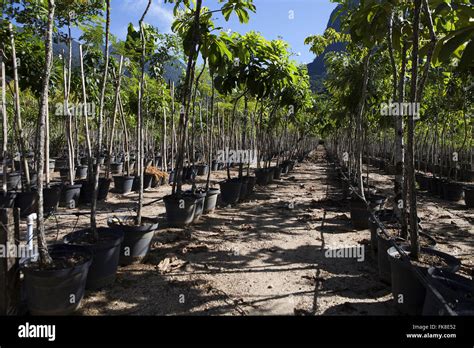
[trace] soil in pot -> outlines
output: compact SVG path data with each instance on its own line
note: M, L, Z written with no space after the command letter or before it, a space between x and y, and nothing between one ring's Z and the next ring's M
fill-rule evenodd
M53 261L53 266L46 269L39 269L38 263L28 260L22 265L22 271L24 275L24 281L23 285L26 293L27 303L30 314L37 315L67 315L72 313L79 307L85 291L86 281L89 269L92 262L92 253L90 249L86 247L60 244L56 244L48 248Z
M474 284L472 280L461 275L434 267L428 269L428 275L430 278L434 287L444 299L451 309L459 315L468 312L474 313ZM438 299L431 289L428 286L426 290L426 295L423 308L423 315L433 316L444 315L450 315L445 307Z
M123 217L114 217L108 219L108 226L114 229L123 231L124 238L121 244L119 262L122 267L131 264L141 262L146 256L150 248L151 242L154 236L156 230L158 230L158 220L142 217L142 225L137 226L135 216L125 216Z
M206 197L204 201L203 214L207 214L215 210L217 204L217 200L220 193L220 190L216 188L209 188Z
M37 192L33 191L31 192L18 192L15 201L15 207L20 209L20 218L24 218L31 214L36 212L37 211L38 201L38 196Z
M180 227L189 225L193 222L196 204L198 197L191 195L186 195L183 194L179 195L169 195L162 198L165 204L166 211L167 221L170 226Z
M232 179L219 183L220 187L221 195L221 200L224 205L235 204L239 201L241 188L242 184L240 180L238 179Z
M463 185L459 183L453 182L444 182L442 185L443 194L443 198L449 201L453 201L455 202L459 201L464 198L463 197L464 192Z
M121 194L127 194L131 192L132 190L133 185L135 176L115 176L113 177L114 181L114 187L116 191L117 192Z
M418 278L415 273L415 269L425 275L429 267L434 267L451 271L457 271L460 266L460 261L455 257L437 250L428 248L421 248L418 261L402 259L398 251L392 246L387 252L390 261L392 293L395 300L396 307L401 313L411 315L421 315L422 313L426 291L424 284ZM409 256L410 246L403 244L399 245L405 253Z
M69 234L64 237L64 241L68 244L86 246L90 248L93 254L93 258L87 278L86 288L93 290L99 289L111 285L115 280L120 254L120 246L124 238L123 231L107 228L97 228L99 239L98 241L94 241L91 229L80 230Z
M76 208L78 206L82 184L77 184L73 185L64 185L62 188L60 203L60 206L65 207L72 209Z

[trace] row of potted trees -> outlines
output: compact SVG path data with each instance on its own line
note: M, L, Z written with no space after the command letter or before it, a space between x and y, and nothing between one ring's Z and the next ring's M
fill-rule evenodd
M350 196L351 221L354 227L359 230L370 229L370 243L372 255L377 262L379 278L385 283L391 285L393 297L398 310L403 314L416 315L431 315L474 314L474 302L472 298L474 291L474 284L473 280L456 273L460 268L460 260L453 256L436 249L436 240L423 230L418 218L420 253L419 259L410 259L410 241L409 234L403 237L400 220L394 209L385 209L384 205L386 198L375 194L376 187L368 186L365 200L360 197L353 188L358 184L349 173L348 169L338 160L337 156L330 153L327 157L333 165L333 173L340 182L346 196Z

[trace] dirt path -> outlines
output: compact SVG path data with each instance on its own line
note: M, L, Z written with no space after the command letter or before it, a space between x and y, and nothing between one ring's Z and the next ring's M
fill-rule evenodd
M222 208L201 220L198 224L186 229L171 229L162 227L155 237L152 249L144 264L119 268L116 284L111 288L87 294L81 309L82 315L268 315L395 315L390 288L378 280L376 264L366 247L361 263L355 258L327 258L324 250L366 246L371 236L369 230L356 231L351 228L348 202L342 198L336 184L327 178L328 168L322 158L324 153L320 151L313 155L313 160L299 164L291 175L267 187L258 188L250 200L235 207ZM421 196L421 215L427 217L449 215L454 222L455 231L436 234L442 247L462 256L465 267L472 262L474 252L472 217L459 207L440 202L426 201L427 197ZM50 237L56 239L72 229L87 226L87 217L61 217L59 225L50 222ZM108 211L130 206L130 202L136 195L125 197L113 195L100 209ZM162 216L164 209L162 202L145 208L145 216ZM147 200L152 200L169 193L169 187L162 187L146 193ZM390 177L374 174L376 185L390 190ZM226 175L220 171L213 181L217 182ZM104 224L106 215L101 215L99 221Z

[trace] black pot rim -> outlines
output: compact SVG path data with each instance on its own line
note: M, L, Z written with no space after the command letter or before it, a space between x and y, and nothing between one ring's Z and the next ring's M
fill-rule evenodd
M146 233L158 230L159 226L158 220L152 218L142 217L142 225L140 226L123 225L116 223L114 219L118 219L122 221L128 219L135 219L137 216L122 216L118 217L114 217L108 218L107 222L108 226L114 229L121 230L125 233Z
M115 178L119 179L130 180L134 180L135 178L135 176L130 176L120 175L116 175L118 176L113 176L114 180Z

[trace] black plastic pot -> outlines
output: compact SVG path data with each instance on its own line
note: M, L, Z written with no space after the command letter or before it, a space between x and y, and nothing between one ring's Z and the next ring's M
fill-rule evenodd
M463 193L464 193L463 187L464 186L459 183L453 182L443 182L442 185L443 194L443 198L449 201L453 201L455 202L459 201L464 198L463 197Z
M469 208L474 208L474 186L467 186L464 188L464 192L465 198L464 196L466 206Z
M474 282L470 279L463 276L448 271L435 268L428 268L428 275L432 281L432 284L453 311L460 315L467 312L471 312L471 315L474 314ZM446 308L437 298L431 289L427 287L423 310L422 314L430 316L444 315L448 315Z
M82 184L76 184L74 185L64 185L62 188L60 203L60 206L65 207L72 209L77 207L78 206L81 190Z
M191 195L180 195L182 196L174 195L169 195L162 198L165 204L166 211L167 221L170 226L175 226L179 227L188 225L193 222L196 204L198 197Z
M87 166L89 162L88 157L82 157L80 160L80 164L86 166Z
M204 176L208 174L208 172L209 166L204 164L200 165L198 165L196 166L197 170L197 176Z
M256 181L256 183L260 186L264 186L268 185L269 181L268 173L265 168L255 169Z
M21 177L20 173L17 172L7 173L7 190L14 190L18 189L19 185L21 181Z
M194 180L195 180L196 176L197 170L195 167L191 166L189 167L187 167L183 168L183 173L182 178L183 182L190 182Z
M280 164L281 172L281 174L285 175L286 174L289 172L289 164L286 162L284 162Z
M88 166L86 165L81 165L76 168L76 179L81 180L87 178Z
M350 202L350 210L352 226L358 230L368 229L368 222L369 214L365 202L357 196L353 195Z
M114 181L114 187L117 192L123 194L127 194L131 192L132 190L133 185L134 181L134 176L115 176L113 177Z
M431 194L439 196L442 192L442 187L441 185L442 181L438 178L433 177L429 178L429 191Z
M174 169L173 171L169 172L169 178L168 182L170 185L173 184L175 176L175 174Z
M50 214L56 211L59 205L60 200L61 196L61 186L57 185L53 186L43 188L43 204L44 214Z
M247 176L247 195L253 194L255 186L256 182L256 177L254 176Z
M63 181L65 181L69 180L69 168L67 167L61 167L60 169L59 167L60 176Z
M390 264L389 260L387 256L387 250L393 246L393 240L398 243L402 242L405 240L397 237L393 239L386 239L384 235L380 232L377 232L376 236L377 242L377 254L378 272L380 280L387 284L391 284L391 271Z
M216 188L209 188L205 199L204 202L203 210L203 214L207 214L215 210L217 204L217 200L220 193L220 190Z
M238 179L232 179L219 183L220 187L221 195L221 199L223 203L223 204L227 205L231 204L235 204L239 201L241 188L242 184Z
M296 161L290 160L289 160L285 163L288 163L289 167L289 172L292 172L296 163L294 162Z
M281 178L282 170L282 169L279 165L278 167L274 167L273 179L275 180L279 180Z
M147 174L145 174L144 177L144 184L143 189L146 190L150 188L153 179L153 175ZM138 192L140 189L140 176L136 176L134 179L133 183L133 187L132 190Z
M387 164L384 169L385 173L388 175L395 175L396 171L396 166L395 166L391 164Z
M118 162L120 163L111 163L110 168L112 174L121 174L123 171L123 162Z
M244 177L240 178L241 183L242 183L239 197L239 201L243 201L247 198L248 190L248 177Z
M15 201L17 194L15 191L7 191L6 195L5 196L3 192L4 191L0 192L0 209L7 208L13 208L15 203Z
M419 173L416 174L416 179L420 191L428 191L429 189L429 179L426 175Z
M56 163L56 160L54 159L49 159L49 171L54 171Z
M401 313L411 315L418 315L422 314L426 291L424 284L419 280L414 271L416 269L426 276L428 267L424 267L415 265L407 260L401 258L397 250L392 246L387 252L390 263L391 271L391 277L392 293L395 300L396 307ZM448 265L446 270L453 272L457 271L460 267L460 261L453 256L435 249L425 248L421 248L420 253L435 255L443 259ZM409 256L410 247L406 245L399 245Z
M379 228L373 217L370 214L369 218L368 223L371 235L371 249L374 253L377 252L378 245L377 236L377 229ZM391 208L390 210L386 209L382 209L376 213L376 215L378 219L381 223L385 225L387 223L396 222L397 220L396 216L393 210Z
M82 245L87 246L92 250L93 258L87 278L86 288L93 290L99 289L111 285L115 280L120 253L120 246L124 238L123 231L106 228L96 228L99 235L99 241L95 243L88 242L92 233L91 229L80 230L69 234L64 237L65 243L73 245Z
M144 259L148 252L154 235L156 230L158 230L158 223L156 220L142 217L142 225L139 226L128 224L130 220L134 222L136 221L136 216L126 216L124 217L116 217L108 219L108 226L116 230L123 231L124 238L121 244L119 263L122 267L130 264L140 262Z
M68 165L68 160L63 158L60 158L56 159L54 171L59 172L62 168L66 168Z
M270 167L266 169L267 174L268 178L268 184L274 183L273 182L275 174L276 167Z
M88 247L60 244L49 246L50 256L55 260L66 259L72 256L80 256L82 261L70 267L62 269L42 270L33 265L32 261L28 260L23 264L22 269L24 276L24 287L26 294L27 304L30 314L37 315L67 315L73 313L79 306L84 295L86 282L92 261L92 252Z
M80 202L84 204L88 204L92 202L93 190L93 183L86 180L81 183L82 185L80 193ZM103 178L99 178L98 188L98 192L97 201L104 201L107 197L110 189L111 179Z
M33 192L18 192L15 201L15 207L20 209L20 217L24 218L31 214L36 212L37 211L38 201L38 196L37 192L31 191Z
M194 214L193 223L197 223L202 215L203 214L204 204L206 197L206 192L199 192L199 191L195 193L196 198L197 196L196 202L196 206Z

